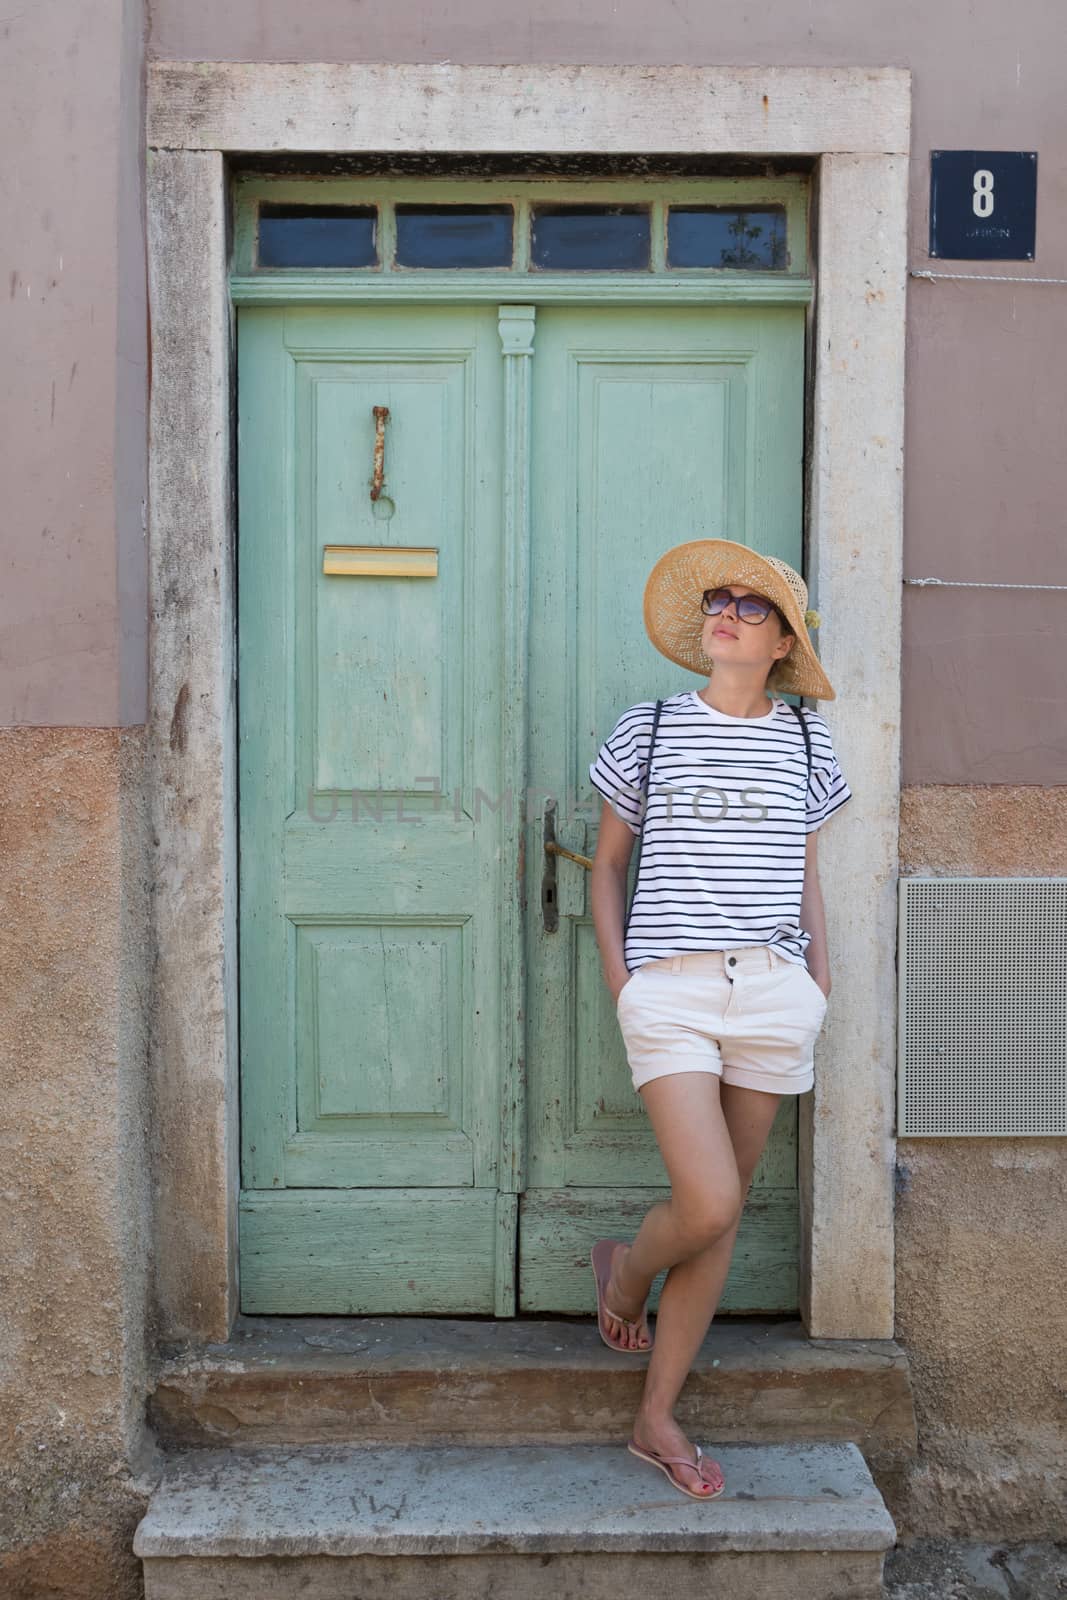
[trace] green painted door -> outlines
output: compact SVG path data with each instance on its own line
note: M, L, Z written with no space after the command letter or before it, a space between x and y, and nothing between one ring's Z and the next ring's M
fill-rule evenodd
M803 317L802 307L550 307L538 313L533 376L533 522L531 543L530 756L532 774L547 777L558 802L557 840L580 854L593 855L601 801L586 779L592 755L626 705L701 684L653 650L642 623L642 594L647 573L660 554L679 541L713 535L737 538L801 566ZM531 880L527 914L528 1177L520 1214L520 1308L584 1313L592 1307L588 1250L597 1236L631 1237L650 1204L668 1193L666 1174L639 1096L634 1092L610 995L604 985L590 907L588 872L562 856L555 859L558 929L547 931L537 884ZM786 1310L797 1307L798 1226L795 1099L783 1102L751 1188L721 1306L735 1311ZM539 817L529 825L526 856L542 872L543 828Z
M499 706L494 677L501 651L497 608L487 601L500 594L500 342L493 308L336 308L245 308L239 313L239 640L240 1042L242 1090L241 1305L246 1312L490 1312L512 1289L516 1201L500 1187L498 818L486 807L476 821L472 798L498 768ZM437 577L325 574L323 550L329 545L436 548ZM374 499L375 406L386 406L383 490Z
M504 384L505 323L493 305L244 307L239 313L239 847L242 1176L240 1211L241 1306L246 1312L482 1313L591 1310L588 1242L602 1232L631 1231L666 1182L601 979L583 867L544 853L543 800L555 797L560 843L591 855L600 803L584 776L593 752L625 703L682 687L682 675L649 646L640 618L643 577L662 550L684 538L720 531L800 562L803 335L802 306L672 307L541 307L533 320L529 429ZM796 1103L785 1101L753 1186L723 1308L792 1310L797 1304ZM529 655L520 682L528 724L525 820L513 836L504 822L508 582L528 583ZM324 572L328 545L437 551L437 576ZM529 565L509 546L522 522L506 502L529 474ZM383 491L372 499L376 406L386 406ZM555 862L555 885L543 900L545 861ZM526 960L525 995L509 987Z

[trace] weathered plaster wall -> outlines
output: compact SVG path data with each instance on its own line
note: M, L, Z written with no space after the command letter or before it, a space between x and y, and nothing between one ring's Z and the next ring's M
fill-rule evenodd
M996 1539L1067 1535L1067 1437L1062 1376L1067 1369L1067 1140L1043 1138L910 1139L897 1142L896 1259L896 1333L911 1358L919 1426L919 1460L903 1481L892 1512L909 1531ZM1067 829L1067 788L930 786L906 789L901 814L901 872L907 875L1045 876L1063 874Z
M116 1600L142 1592L129 1541L145 1500L143 1412L149 1332L150 1167L144 1007L150 974L143 764L147 634L145 525L147 336L143 226L143 14L139 0L44 0L37 6L7 8L0 22L0 97L3 269L0 428L4 501L0 634L0 1026L4 1092L0 1102L0 1591L5 1599Z
M4 1041L4 1093L0 1100L4 1243L0 1258L0 1595L120 1596L132 1572L128 1544L144 1496L136 1480L144 1450L143 1409L147 1367L150 1183L147 1147L152 1118L146 1088L145 993L150 974L146 948L149 888L143 793L143 731L108 729L0 729L0 1036Z

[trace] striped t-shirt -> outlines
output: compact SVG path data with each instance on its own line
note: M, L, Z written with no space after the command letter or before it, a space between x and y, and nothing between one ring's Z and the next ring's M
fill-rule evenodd
M785 958L801 964L811 935L798 924L805 866L805 835L818 828L851 797L822 714L804 707L812 744L812 778L808 785L805 744L795 711L778 697L765 717L738 718L713 709L693 689L664 698L653 754L638 883L623 957L631 972L645 962L686 951L769 944ZM635 834L640 832L642 782L656 702L646 700L625 710L589 768L590 781Z

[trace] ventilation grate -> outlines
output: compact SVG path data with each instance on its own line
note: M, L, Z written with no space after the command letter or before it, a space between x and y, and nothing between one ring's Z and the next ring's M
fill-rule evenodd
M1067 1135L1067 878L1051 878L904 878L900 879L898 1082L898 1136Z

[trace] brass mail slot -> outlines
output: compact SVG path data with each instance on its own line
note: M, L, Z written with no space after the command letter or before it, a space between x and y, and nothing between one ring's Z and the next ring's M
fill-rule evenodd
M438 550L434 547L396 547L332 545L324 545L323 573L327 575L433 577L438 576Z

